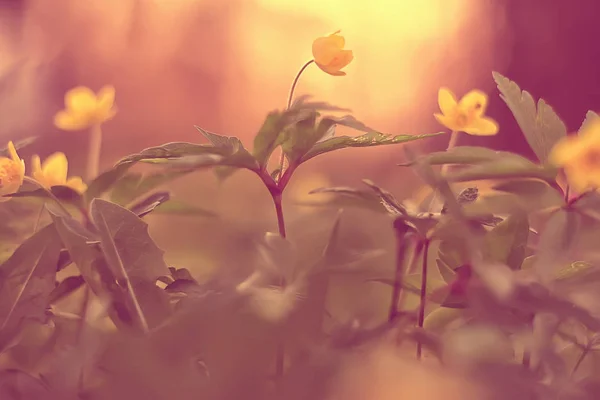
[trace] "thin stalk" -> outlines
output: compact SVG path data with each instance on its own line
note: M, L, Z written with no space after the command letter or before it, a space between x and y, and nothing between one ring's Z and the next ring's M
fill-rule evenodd
M39 225L44 211L45 209L45 201L44 201L37 214L33 229L33 234L35 234L38 230Z
M102 139L102 132L100 124L94 124L90 129L90 133L88 153L88 157L86 171L86 175L89 182L98 176L100 160Z
M589 346L585 346L582 350L582 352L574 366L571 373L572 377L577 371L580 367L582 363L591 350L591 346L587 345Z
M428 262L429 240L426 239L420 242L422 246L422 251L423 255L422 260L422 273L420 295L420 300L418 318L418 327L422 330L424 323L425 314L427 295L427 286L428 268L427 266ZM422 345L420 341L417 344L417 358L419 361L422 357Z
M297 74L293 82L288 95L287 108L288 110L291 106L294 96L295 90L300 77L306 68L314 62L314 60L310 60L303 65ZM282 176L285 162L285 155L282 148L281 151L279 165L279 171L277 180L280 181Z
M459 132L455 131L453 131L452 130L450 139L448 145L446 149L446 152L452 149L457 146L459 136ZM427 211L431 212L434 205L437 200L439 194L437 189L435 189L433 196L429 205L429 210ZM449 166L448 164L444 164L441 169L441 174L442 176L446 173Z
M278 230L281 237L286 239L286 230L283 212L282 203L282 193L277 194L273 195L273 201L277 217Z
M404 264L407 245L407 240L406 235L398 234L396 236L396 267L390 306L388 317L388 321L391 322L395 319L398 314L398 306L400 302L402 291L405 271ZM421 250L422 246L421 242L419 240L416 245L409 264L417 257Z

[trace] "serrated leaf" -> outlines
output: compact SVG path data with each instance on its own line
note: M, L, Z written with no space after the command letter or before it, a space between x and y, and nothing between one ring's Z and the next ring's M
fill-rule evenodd
M487 260L504 264L515 270L520 269L526 254L526 249L529 232L529 224L527 216L523 214L514 214L509 216L490 231L487 234L484 240L484 256Z
M183 169L189 169L216 166L229 166L239 168L246 168L255 171L258 167L256 160L245 150L239 141L233 140L230 146L221 146L217 147L212 145L198 144L183 142L177 142L167 143L160 146L148 148L139 153L128 156L117 163L117 166L125 165L135 162L157 162L163 165L168 165Z
M49 296L55 286L56 265L62 245L54 225L48 225L21 244L8 260L0 266L0 348L4 349L23 321L30 318L43 319L48 303Z
M238 166L244 166L243 168L255 169L257 163L252 155L243 145L239 138L220 135L210 132L198 126L195 126L212 145L216 148L224 150L228 155L228 166L220 166L216 167L215 172L218 178L222 180L225 179L231 175L236 171Z
M329 187L325 188L320 188L312 190L309 194L327 193L333 196L325 203L319 202L316 206L328 206L340 208L351 207L356 207L363 208L382 213L388 213L388 211L383 205L378 195L371 191L357 189L350 187Z
M319 155L341 149L353 147L370 147L405 143L417 140L438 136L444 133L439 133L416 135L399 135L393 136L375 132L370 132L365 134L353 137L347 136L340 136L318 142L302 157L301 162L305 162Z
M501 97L506 103L512 112L526 139L533 151L541 162L545 163L552 148L558 141L567 135L566 126L554 111L543 99L539 99L537 107L531 94L526 91L522 91L516 83L511 81L497 72L493 72L493 76L501 93Z
M122 206L126 206L135 200L153 190L167 183L184 176L194 171L193 168L189 170L170 170L155 172L147 174L135 173L128 173L116 182L110 193L110 200L113 202Z
M307 114L305 118L288 127L282 134L280 140L282 148L289 162L296 165L298 162L313 146L316 143L324 136L333 123L321 120L317 125L317 119L319 115L316 111Z
M159 249L149 237L146 224L133 213L115 204L99 199L94 199L91 204L91 215L99 231L101 250L118 283L130 298L131 312L135 316L142 332L147 333L150 325L142 307L141 293L135 289L146 282L153 285L160 276L169 273L163 258L163 251Z
M372 181L368 179L363 179L362 182L368 186L372 190L376 193L385 209L392 215L406 214L406 210L404 206L397 200L393 194L386 190L378 186Z
M129 278L137 278L154 282L159 276L168 274L168 269L163 259L164 251L159 248L150 237L147 224L131 211L111 202L95 198L91 206L91 216L99 231L101 246L109 264L114 268L113 273L118 276L125 274Z
M273 111L266 116L266 118L254 139L252 155L257 160L259 167L264 168L275 148L281 144L283 131L291 124L292 113L289 111Z
M553 167L547 166L539 166L525 159L520 160L519 159L501 159L491 162L482 163L468 167L456 172L449 173L446 178L452 182L460 182L493 179L528 178L540 179L549 182L554 182L558 170Z

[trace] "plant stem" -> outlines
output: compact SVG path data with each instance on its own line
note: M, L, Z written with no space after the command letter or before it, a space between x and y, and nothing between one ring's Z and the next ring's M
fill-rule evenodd
M428 262L429 240L425 239L420 242L422 249L423 256L422 261L422 273L420 295L420 301L418 317L418 327L422 330L424 323L425 314L427 295L427 282L428 268L427 266ZM420 360L422 356L422 346L421 342L417 342L417 359Z
M586 357L589 353L591 349L590 345L586 346L582 349L582 352L573 368L572 373L571 371L571 376L573 376L577 371Z
M288 97L287 105L286 109L289 109L291 106L295 91L298 82L301 75L308 66L312 64L315 61L311 59L311 60L305 63L301 68L297 74L293 82L289 92ZM282 176L284 167L285 159L285 155L282 148L281 151L279 163L278 181L280 181Z
M45 205L46 205L45 201L44 201L41 206L36 218L33 229L33 234L35 234L38 230L39 225L44 211L45 209Z
M445 151L449 151L455 147L456 147L458 140L459 136L459 132L455 131L453 131L452 130L450 139L447 147ZM429 205L429 212L431 212L432 208L437 200L438 195L438 191L437 188L434 192L432 199ZM446 173L449 166L448 164L444 164L441 169L441 173L442 177Z
M403 285L403 280L405 271L404 266L405 255L407 246L407 238L405 234L396 232L396 267L394 279L392 295L388 317L388 321L391 322L395 319L398 314L398 306L400 301ZM412 257L413 261L417 257L421 250L421 243L419 240L416 244Z
M89 182L98 176L100 160L102 137L102 132L100 124L94 124L90 129L89 147L88 152L88 157L86 171L86 176Z
M281 237L286 239L286 230L283 212L282 203L282 192L277 194L273 195L273 201L277 217L278 230Z

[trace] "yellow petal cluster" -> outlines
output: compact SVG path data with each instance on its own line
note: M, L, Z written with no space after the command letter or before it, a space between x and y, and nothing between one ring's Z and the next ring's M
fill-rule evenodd
M553 148L549 156L549 160L555 165L563 168L570 186L577 192L581 192L592 189L596 189L600 187L600 121L593 120L582 128L577 135L570 135L557 142Z
M442 114L437 113L433 115L442 125L455 132L464 132L471 135L486 136L496 135L499 128L497 122L490 118L484 116L486 110L488 99L487 95L481 91L477 90L472 90L458 101L454 93L447 88L440 88L438 95L438 103Z
M38 155L34 155L32 158L32 177L43 186L49 189L54 186L67 186L80 193L84 193L87 188L81 177L72 177L67 179L68 175L68 160L64 153L60 152L56 152L51 155L42 163Z
M65 109L58 112L54 118L54 123L58 128L69 131L82 130L95 125L101 124L113 118L116 113L116 108L114 107L115 89L113 86L104 86L97 94L87 87L79 86L68 91L65 95Z
M319 68L330 75L339 76L347 75L341 70L349 64L353 59L353 51L344 49L345 44L345 40L343 36L339 35L340 31L339 30L327 36L315 39L312 45L312 50L314 61Z
M8 144L8 150L10 157L0 157L0 201L1 202L7 201L11 197L1 197L5 195L16 193L23 183L25 172L25 164L23 160L19 158L12 140Z

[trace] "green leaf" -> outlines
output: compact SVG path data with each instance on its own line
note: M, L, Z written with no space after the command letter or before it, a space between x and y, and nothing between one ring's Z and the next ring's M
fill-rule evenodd
M363 208L382 213L389 213L389 212L382 203L380 197L375 193L371 191L357 189L350 187L328 187L326 188L320 188L310 191L309 194L316 194L325 193L331 196L331 199L324 203L320 202L313 205L318 206L326 206L339 208L354 207ZM305 205L311 205L309 202Z
M363 179L363 183L376 193L385 209L392 215L406 214L406 210L404 206L394 197L392 193L378 186L372 181L367 179Z
M167 143L163 145L144 149L142 152L126 157L117 163L117 166L125 165L136 162L151 162L183 169L196 169L204 167L217 166L228 166L253 170L258 168L256 161L243 147L240 141L235 138L231 138L229 145L223 145L217 146L202 144L195 144L184 142L177 142Z
M439 133L416 135L399 135L393 136L375 132L370 132L365 134L353 137L345 136L334 137L317 143L302 157L301 162L305 162L310 159L322 154L341 149L355 147L372 147L384 145L390 145L410 142L413 141L438 136L444 133Z
M480 180L493 179L528 178L532 178L544 180L548 182L552 182L556 179L557 170L549 166L539 166L525 159L520 160L507 158L479 164L465 168L459 171L449 173L447 176L448 181L460 182Z
M542 99L538 100L537 107L531 94L526 91L522 91L516 83L511 81L497 72L493 72L493 76L501 93L501 97L506 103L512 112L526 139L533 151L541 162L545 163L552 148L556 142L567 135L567 131L565 125L549 105Z
M13 143L15 147L16 150L19 150L35 142L38 138L39 137L29 137L24 139L17 141ZM8 146L5 146L0 148L0 156L10 158L10 155L8 151Z
M10 197L20 197L18 198L27 197L38 198L54 200L53 196L61 202L79 207L83 206L83 196L70 187L58 185L60 186L54 186L47 190L43 188L33 189L35 190L22 191L5 196Z
M85 194L84 192L85 203L88 204L95 198L102 196L106 192L110 190L117 181L123 177L126 173L136 162L125 162L127 163L118 164L112 168L102 173L89 184Z
M154 214L178 215L185 216L192 216L214 218L218 216L218 214L212 211L197 206L191 205L179 200L171 198L169 200L158 205L156 207L154 210Z
M254 140L252 154L257 161L260 167L263 168L267 165L269 159L275 148L281 144L283 131L292 123L291 118L292 114L288 111L273 111L268 114Z
M111 202L95 198L91 206L91 216L99 230L101 246L109 264L113 269L113 273L118 276L125 275L129 278L137 278L154 282L159 276L168 274L168 269L163 259L164 251L158 248L148 233L148 225L131 211Z
M328 130L334 127L334 123L321 120L317 125L317 119L319 115L316 111L307 115L306 118L289 127L282 133L281 140L281 146L288 160L292 164L298 164L299 160L324 136L326 135Z
M499 262L508 266L514 270L520 269L526 254L526 249L529 232L529 224L527 215L523 214L513 214L508 217L489 232L487 234L484 241L484 247L483 252L487 260L492 261Z
M21 244L8 260L0 266L0 348L4 349L8 345L8 341L14 337L23 321L31 318L43 320L50 295L55 286L56 266L61 248L61 242L54 225L48 225Z
M598 282L600 275L600 271L598 267L584 261L575 261L577 262L570 263L569 266L561 269L555 274L555 280L559 282L579 283L583 284L591 282Z
M496 151L485 147L467 146L458 146L449 150L431 153L423 156L421 159L431 165L440 165L449 164L468 165L477 164L514 156L517 157L521 157L513 153ZM399 166L411 166L416 162L409 162L411 163L399 164Z
M192 168L187 170L170 170L155 172L147 174L133 173L128 173L116 182L110 194L110 200L115 203L124 206L128 205L135 200L153 190L165 184L190 173L194 171Z
M170 199L170 192L157 192L145 198L131 206L130 210L140 218L142 218L146 215L155 210L157 207L166 202Z
M212 145L216 148L224 150L228 156L230 166L220 166L216 167L215 172L218 178L222 180L230 176L236 171L238 166L244 166L244 168L254 169L257 163L251 153L246 149L238 138L219 135L208 131L197 126L195 126Z
M370 132L359 136L352 137L346 136L335 137L317 143L306 155L302 161L306 161L321 154L340 149L352 147L371 147L383 145L387 145L404 143L416 140L423 139L440 135L440 133L417 135L399 135L393 136L375 132Z
M142 300L134 287L146 282L153 285L160 276L168 274L168 269L163 260L163 251L158 248L148 235L148 226L132 212L115 204L99 199L94 199L91 204L91 214L95 224L98 228L102 252L119 285L127 294L130 301L130 315L135 315L140 328L144 332L148 332L150 326L142 308Z
M545 209L551 207L560 206L564 203L562 195L557 190L546 183L547 182L536 180L513 180L499 183L492 187L493 190L502 192L511 193L518 197L522 202L527 203L539 210Z

